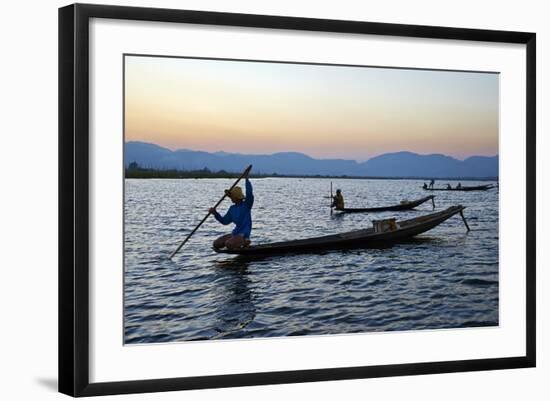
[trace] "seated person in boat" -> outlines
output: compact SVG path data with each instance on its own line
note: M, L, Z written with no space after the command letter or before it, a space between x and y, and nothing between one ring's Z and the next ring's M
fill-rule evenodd
M448 182L447 187L448 191L449 190L453 188L451 186Z
M429 188L428 187L426 183L424 181L423 187L421 187L425 190Z
M458 183L457 187L455 188L460 189L462 188L462 187L461 183Z
M344 209L344 198L340 189L337 189L336 194L333 198L333 202L331 206L336 208L337 210L340 209Z
M246 196L238 185L229 190L225 191L233 203L229 208L226 214L222 216L217 212L215 208L211 208L210 211L214 216L217 221L224 225L234 223L235 226L231 233L222 236L214 241L213 246L218 249L226 247L229 249L236 249L248 246L250 243L250 237L252 226L251 210L254 202L253 192L251 184L247 176L245 185L246 189Z

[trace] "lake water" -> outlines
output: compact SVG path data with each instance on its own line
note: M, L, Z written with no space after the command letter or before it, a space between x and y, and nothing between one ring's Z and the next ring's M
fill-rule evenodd
M211 216L172 260L167 258L234 181L227 179L126 179L125 187L125 344L220 339L473 327L498 325L499 310L498 223L498 189L481 192L435 192L436 211L459 203L467 207L464 213L472 231L468 232L458 215L412 240L387 248L325 252L321 254L278 256L254 260L243 260L239 257L214 253L210 246L214 239L230 231L232 226L222 226ZM371 220L392 217L405 219L432 212L431 201L412 211L369 214L330 215L329 201L330 179L267 178L252 180L255 196L252 239L254 244L338 233L372 226ZM420 180L384 180L332 179L334 188L342 188L347 207L371 207L397 204L404 199L413 200L427 195ZM222 215L231 203L227 200L218 209ZM487 183L468 181L462 185L476 185ZM445 181L435 183L440 186L449 182L455 187L457 182Z

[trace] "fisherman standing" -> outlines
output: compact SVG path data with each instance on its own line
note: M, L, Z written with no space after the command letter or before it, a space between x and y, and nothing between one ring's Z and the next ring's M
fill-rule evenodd
M214 248L219 249L226 247L231 250L241 248L250 245L250 238L252 227L251 211L254 201L252 186L247 174L245 183L246 195L242 191L241 187L237 186L225 191L227 196L232 200L233 204L229 208L226 214L222 216L213 208L209 209L210 213L214 215L215 219L223 225L227 225L231 223L236 224L231 233L222 236L215 240L213 244Z
M435 181L433 180L435 179L431 179L430 181L429 188L432 189L433 189Z

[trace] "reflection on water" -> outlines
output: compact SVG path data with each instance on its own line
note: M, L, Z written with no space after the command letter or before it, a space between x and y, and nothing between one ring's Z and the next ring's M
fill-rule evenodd
M232 181L223 179L185 180L126 180L125 219L125 343L137 343L341 333L498 325L498 191L476 192L443 192L436 194L436 211L458 203L466 206L465 214L472 231L467 233L460 218L455 216L440 226L415 238L389 247L261 258L247 258L215 254L211 249L212 240L231 230L210 218L171 261L168 257L182 239L193 229ZM332 234L371 226L371 220L392 217L405 219L432 212L432 203L426 203L413 211L370 214L330 215L328 194L330 179L276 179L253 180L256 197L253 213L253 242L259 243ZM412 200L425 196L421 188L422 182L413 180L336 180L335 185L342 188L348 207L368 207L395 204L404 199ZM219 209L222 213L230 203L224 203Z
M215 280L222 284L213 291L218 294L214 298L222 300L216 307L216 318L215 329L219 333L211 338L215 339L224 338L230 338L243 329L255 318L256 310L252 300L250 288L246 261L224 261L219 263L219 267L216 271L217 279Z

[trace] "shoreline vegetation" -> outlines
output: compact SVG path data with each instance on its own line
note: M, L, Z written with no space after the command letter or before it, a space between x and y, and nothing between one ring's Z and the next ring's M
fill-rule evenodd
M142 167L133 161L125 170L125 178L132 179L194 179L217 178L238 178L241 172L229 172L224 170L212 171L206 167L199 170L156 169ZM349 179L388 179L393 180L408 179L429 180L433 178L437 180L487 181L498 181L498 177L391 177L369 176L331 175L294 175L278 174L274 172L272 173L251 173L249 178L318 178Z

